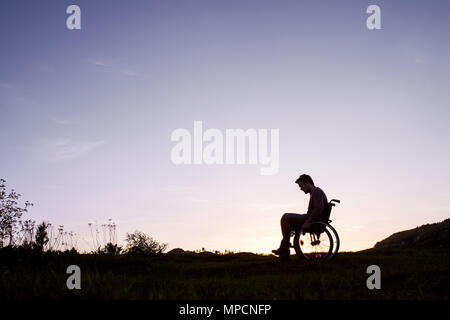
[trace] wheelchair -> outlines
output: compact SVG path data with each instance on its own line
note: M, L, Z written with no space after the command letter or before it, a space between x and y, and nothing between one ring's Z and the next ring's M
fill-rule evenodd
M294 238L292 247L294 248L297 256L302 259L311 260L330 260L337 254L340 244L339 236L335 229L329 224L332 222L329 218L333 207L335 206L335 202L340 204L340 200L332 199L327 205L324 218L320 221L312 222L307 230L297 230L291 231L291 234Z

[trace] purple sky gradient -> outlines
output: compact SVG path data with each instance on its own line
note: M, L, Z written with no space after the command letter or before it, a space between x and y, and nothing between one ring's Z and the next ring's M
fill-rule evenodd
M449 87L450 83L449 1L53 1L33 1L1 0L0 8L0 177L35 205L28 216L38 221L46 220L78 233L78 246L82 249L93 249L87 222L105 223L111 217L118 225L118 238L122 243L126 232L141 230L174 248L268 252L278 246L280 239L279 219L284 212L305 212L309 198L293 183L300 173L309 173L329 197L343 200L332 213L333 224L340 233L343 250L357 250L369 247L394 232L445 219L450 215ZM258 165L174 165L170 159L172 131L178 128L193 130L193 120L201 120L205 128L280 129L280 169L277 175L261 177ZM66 6L77 3L82 9L82 30L66 30ZM371 3L381 6L382 30L366 29L366 9Z

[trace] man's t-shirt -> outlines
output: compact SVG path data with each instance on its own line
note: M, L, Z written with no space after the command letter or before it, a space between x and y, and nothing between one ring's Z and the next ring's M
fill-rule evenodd
M328 202L327 198L323 190L318 187L316 187L311 191L310 196L310 200L309 202L307 214L311 215L315 208L321 204L323 204L323 210L320 218L323 217L326 212L326 210Z

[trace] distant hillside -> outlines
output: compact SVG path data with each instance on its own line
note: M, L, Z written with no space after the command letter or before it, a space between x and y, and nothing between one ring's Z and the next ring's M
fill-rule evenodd
M166 253L168 255L176 255L181 256L179 255L188 256L210 256L227 255L225 254L243 257L255 257L263 255L264 254L258 254L250 252L237 252L227 251L223 252L217 251L217 250L213 252L207 251L186 251L181 248L175 248Z
M395 233L389 237L375 244L375 248L395 247L402 248L422 246L441 248L450 248L450 218L438 223L428 224L408 230Z

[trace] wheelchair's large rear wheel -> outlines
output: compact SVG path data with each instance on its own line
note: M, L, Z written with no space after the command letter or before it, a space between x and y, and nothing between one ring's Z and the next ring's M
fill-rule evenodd
M339 239L335 230L329 224L321 222L315 222L310 224L309 232L299 231L295 232L294 239L294 246L297 256L310 260L327 260L332 258L337 252L339 248Z

